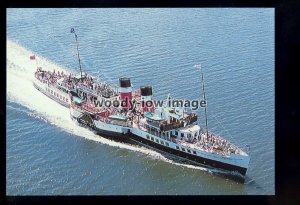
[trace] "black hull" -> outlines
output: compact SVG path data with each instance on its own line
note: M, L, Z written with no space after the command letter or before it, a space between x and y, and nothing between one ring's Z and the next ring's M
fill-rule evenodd
M152 141L147 140L132 133L127 133L125 134L114 132L103 130L84 124L79 120L71 115L72 119L76 120L81 126L87 127L92 130L97 134L105 138L120 142L135 144L140 144L145 146L153 148L157 150L163 154L165 153L182 158L195 165L198 165L225 170L229 174L223 174L237 181L244 182L244 177L246 173L247 169L240 167L209 159L176 150L159 144ZM229 173L233 171L235 173Z
M223 163L218 161L212 160L198 156L193 155L188 153L173 149L172 148L161 145L152 141L147 140L131 133L129 133L130 138L140 143L154 148L158 150L160 150L169 154L175 155L193 162L196 164L200 164L206 166L217 168L218 168L229 171L238 172L240 175L245 176L247 169L245 168L240 167Z
M70 117L74 120L82 127L88 128L96 134L107 139L113 140L119 142L125 142L127 143L131 141L129 137L128 139L128 134L119 133L110 131L99 129L95 127L92 127L86 124L82 123L79 119L74 117L71 114Z

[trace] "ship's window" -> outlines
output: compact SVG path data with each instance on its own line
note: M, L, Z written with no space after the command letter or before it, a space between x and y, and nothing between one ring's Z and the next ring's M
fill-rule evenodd
M184 137L184 133L181 133L181 137Z
M156 138L156 142L159 143L159 140L157 139Z
M191 153L192 152L188 149L187 148L187 152Z
M192 153L196 155L196 151L192 151L194 152Z
M160 143L163 144L164 144L164 141L161 140Z
M66 99L66 102L68 102L68 99Z
M65 97L63 97L63 101L65 101Z
M51 94L53 94L53 90L51 90Z
M60 99L62 99L62 96L60 94Z
M154 141L154 138L152 137L151 136L151 140Z
M177 147L175 148L179 150L179 146L175 146Z
M165 137L165 133L163 131L162 136Z
M146 136L148 140L150 138L148 134L147 136Z
M186 149L182 148L181 147L182 151L186 151L184 150Z
M175 135L178 136L178 131L175 131Z
M169 143L165 142L165 145L168 146L169 146Z

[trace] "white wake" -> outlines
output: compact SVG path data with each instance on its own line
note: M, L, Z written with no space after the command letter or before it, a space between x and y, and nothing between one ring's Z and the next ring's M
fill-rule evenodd
M149 149L112 141L99 136L87 129L79 126L70 118L69 109L62 106L35 89L32 82L36 68L36 62L28 57L34 54L17 43L7 39L7 100L13 102L20 104L34 112L29 115L35 118L41 119L46 123L50 123L69 133L91 140L112 146L127 149L133 151L144 153L145 155L154 159L159 159L177 165L195 169L212 172L207 168L173 162L173 161L166 158L159 153ZM66 71L66 69L49 61L43 57L35 55L39 66L46 70Z

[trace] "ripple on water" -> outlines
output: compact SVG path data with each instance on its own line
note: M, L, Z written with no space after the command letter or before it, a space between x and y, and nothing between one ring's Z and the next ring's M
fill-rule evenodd
M7 86L8 90L7 123L7 194L39 195L50 194L66 195L71 194L231 194L274 194L274 9L194 9L44 9L8 9L7 38L21 45L8 42L7 63ZM40 65L44 68L78 71L74 40L74 36L68 32L73 25L78 33L83 70L117 84L120 76L131 76L134 87L149 84L153 85L154 97L165 98L169 93L179 98L201 98L201 88L200 73L193 68L194 64L201 63L204 71L206 89L209 102L208 106L209 126L217 133L224 133L225 137L240 145L251 144L252 158L248 176L255 181L244 186L205 171L183 166L167 160L157 153L142 149L104 140L85 130L78 128L68 117L68 110L48 101L44 96L36 92L30 81L36 65L28 60L28 55L37 54Z

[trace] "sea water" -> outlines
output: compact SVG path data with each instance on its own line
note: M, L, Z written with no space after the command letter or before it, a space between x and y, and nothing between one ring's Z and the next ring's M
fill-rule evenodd
M261 194L265 195L274 194L275 187L274 170L274 134L274 9L238 8L167 8L53 9L42 9L7 9L7 83L6 190L8 195L167 195L192 195ZM201 72L194 68L194 64L201 64L204 73L206 93L208 102L208 125L209 129L243 148L248 144L251 148L251 158L245 185L214 173L214 171L206 168L182 164L171 160L159 153L146 148L110 141L78 125L70 119L69 110L48 98L33 87L32 81L36 67L36 62L29 59L29 55L36 55L38 65L47 70L61 70L79 72L74 34L69 32L73 26L78 36L80 57L83 71L104 81L117 85L119 77L130 77L135 88L144 85L153 85L154 98L163 99L169 95L179 99L202 99ZM205 125L204 111L201 107L198 111L201 126Z

